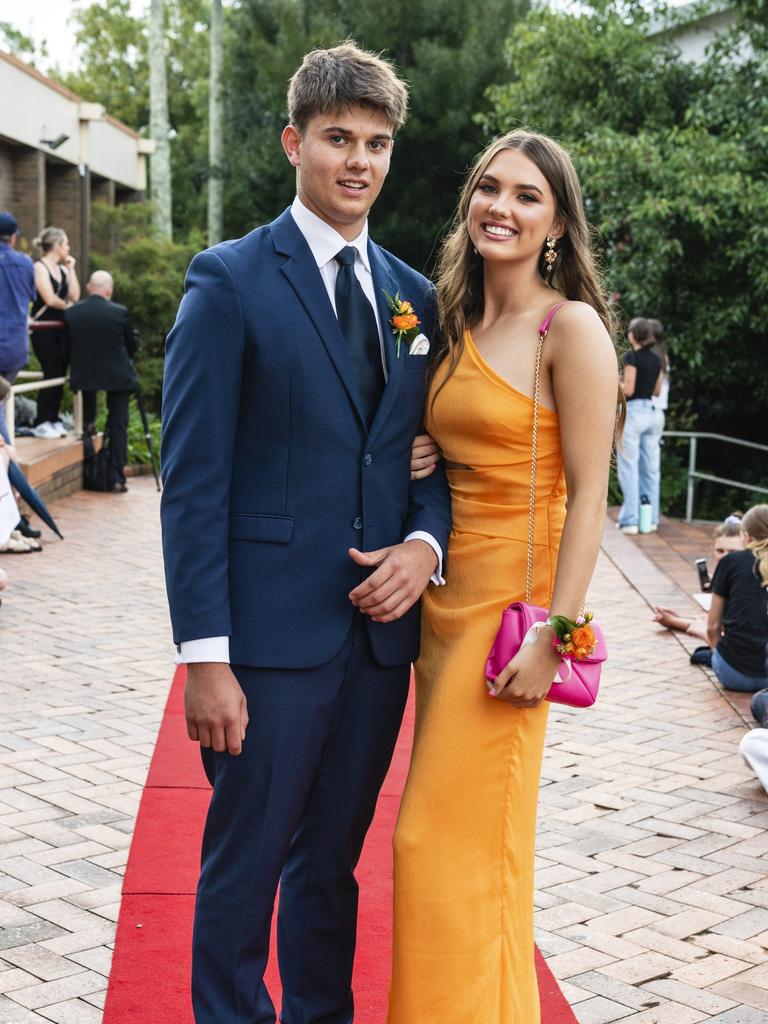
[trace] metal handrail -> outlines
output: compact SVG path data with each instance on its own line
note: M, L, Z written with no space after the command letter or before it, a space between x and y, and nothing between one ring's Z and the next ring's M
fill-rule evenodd
M768 446L754 442L715 433L690 431L663 431L663 437L688 439L690 443L689 450L688 481L687 485L685 522L691 522L693 518L696 480L704 480L738 488L755 493L768 494L768 488L762 486L729 479L698 471L696 467L699 440L713 440L768 452Z
M11 445L15 440L15 394L42 390L48 388L64 385L68 383L68 377L59 377L40 380L33 380L19 384L14 383L11 387L10 394L5 404L5 411L6 425ZM83 429L83 413L82 392L77 390L74 394L74 431L76 436L81 436Z

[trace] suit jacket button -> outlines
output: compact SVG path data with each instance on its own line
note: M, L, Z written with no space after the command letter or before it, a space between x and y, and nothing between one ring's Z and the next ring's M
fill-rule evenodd
M355 530L361 530L363 527L363 521L361 517L356 517L353 522L352 525Z
M366 453L363 461L365 466L370 466L373 461L373 455L370 453Z

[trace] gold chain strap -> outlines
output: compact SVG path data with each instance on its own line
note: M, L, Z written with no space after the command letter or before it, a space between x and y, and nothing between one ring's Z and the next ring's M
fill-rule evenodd
M549 331L539 332L539 337L535 367L534 394L531 467L530 484L528 541L525 595L525 602L530 605L531 601L533 566L534 524L536 484L538 425L538 419L540 392L540 384L541 362L543 343Z

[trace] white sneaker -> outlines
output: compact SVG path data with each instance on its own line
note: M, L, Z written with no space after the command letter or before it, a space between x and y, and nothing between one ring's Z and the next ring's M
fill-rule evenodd
M35 437L49 439L57 439L62 436L57 428L51 423L51 422L46 421L33 428L33 433Z
M621 532L627 535L637 535L639 531L637 525L628 525L620 527Z
M67 430L62 421L58 420L52 423L53 428L57 431L60 438L67 438Z
M658 524L652 524L650 528L650 533L658 532Z

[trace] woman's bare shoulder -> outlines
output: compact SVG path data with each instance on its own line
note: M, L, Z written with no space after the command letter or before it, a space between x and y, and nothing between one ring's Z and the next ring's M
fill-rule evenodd
M551 327L552 332L564 333L564 331L583 330L590 331L601 330L607 333L600 317L594 307L584 301L570 300L565 300L557 310L552 320Z

